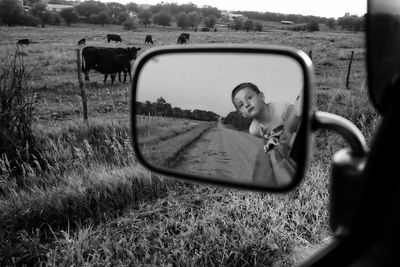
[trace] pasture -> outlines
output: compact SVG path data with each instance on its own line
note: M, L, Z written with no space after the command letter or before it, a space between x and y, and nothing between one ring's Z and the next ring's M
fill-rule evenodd
M28 165L24 166L26 173L21 182L7 176L7 160L0 158L0 168L4 174L0 179L0 265L36 264L49 266L94 265L104 266L151 265L292 265L322 246L331 236L328 225L328 205L329 163L334 152L346 145L340 137L325 131L317 132L310 165L303 183L294 191L288 194L263 194L182 183L147 171L137 163L129 138L129 109L130 83L103 84L103 75L90 71L90 82L85 82L88 100L89 120L87 124L82 121L82 107L77 77L76 52L78 39L86 38L86 45L120 47L132 46L141 47L140 54L152 47L175 44L181 29L156 27L140 28L135 31L124 31L118 26L75 25L71 27L0 27L0 59L5 62L15 54L17 39L29 38L33 43L18 50L26 65L29 88L37 95L39 100L35 116L34 130L43 154L48 161L48 167L42 170ZM222 29L217 32L190 32L190 44L215 43L241 43L289 46L300 49L311 55L316 70L316 87L314 101L318 109L339 114L349 119L359 127L368 140L372 137L378 118L368 100L365 86L366 70L364 34L335 31L307 32L287 32L276 26L266 27L264 32L247 32ZM165 127L173 127L176 134L206 127L202 123L170 122L161 121L141 122L140 128L150 144L160 144L172 136L154 135L151 123L160 123ZM109 33L118 33L122 38L122 43L107 43L105 37ZM353 50L354 56L351 69L349 88L345 88L350 55ZM146 152L165 159L168 150L159 151L147 148ZM146 34L153 35L154 45L144 45Z

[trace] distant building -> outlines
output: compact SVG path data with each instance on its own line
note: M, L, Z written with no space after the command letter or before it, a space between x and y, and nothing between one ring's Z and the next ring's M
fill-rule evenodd
M244 21L248 19L248 17L243 14L239 14L231 13L227 11L221 11L221 21L227 21L231 22L235 20L236 19L240 19L238 20Z
M58 12L64 9L70 8L74 7L72 5L68 5L54 4L47 4L46 9L47 7L47 10L54 12Z
M291 25L294 24L293 21L281 21L281 24Z
M238 20L244 21L248 19L247 16L246 16L242 14L229 14L229 21L234 21L236 19L240 19Z
M132 11L130 11L129 14L129 16L134 22L136 25L139 21L139 18L136 12Z
M24 6L23 4L23 0L16 0L19 6L23 7L23 8L25 12L29 12L30 7L28 6Z

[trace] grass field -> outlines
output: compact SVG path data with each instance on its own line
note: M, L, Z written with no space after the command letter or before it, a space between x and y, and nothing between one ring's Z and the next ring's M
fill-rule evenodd
M181 29L155 27L141 28L134 32L123 31L119 26L76 25L72 27L31 28L27 27L1 27L0 57L4 63L15 53L15 44L18 39L28 38L36 42L19 50L30 73L28 85L40 98L35 116L34 131L48 165L45 170L29 165L24 166L25 175L17 180L7 173L7 159L1 156L0 167L4 174L0 179L0 265L33 265L60 266L193 265L269 265L282 266L293 265L325 243L332 234L328 228L329 173L332 154L346 145L340 137L325 131L316 132L312 159L303 183L289 194L264 194L182 183L150 172L138 164L130 143L129 108L130 88L128 83L103 84L103 75L90 72L91 83L86 83L89 114L89 124L83 122L76 68L76 42L83 37L87 37L87 45L106 46L141 46L141 54L152 46L144 46L144 35L151 34L155 41L154 46L175 44ZM289 46L303 50L311 56L315 65L316 77L315 103L318 109L342 115L357 125L369 141L373 135L378 118L368 100L365 85L366 72L365 39L363 34L325 31L309 33L283 31L273 24L262 32L250 32L222 30L216 32L191 32L190 43L248 43ZM151 125L141 121L139 134L146 137L149 144L161 144L172 137L161 133L157 136L151 135ZM179 122L171 126L169 121L165 126L172 127L176 137L196 125ZM123 39L123 44L107 44L104 38L107 33L119 33ZM348 90L345 85L349 61L352 50L354 54ZM152 156L162 155L164 161L167 151ZM153 149L146 149L146 153L152 154Z

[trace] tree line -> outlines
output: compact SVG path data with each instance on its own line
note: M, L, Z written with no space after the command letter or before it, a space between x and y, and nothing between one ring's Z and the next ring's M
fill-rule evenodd
M167 103L163 97L159 97L155 102L148 101L142 102L136 101L136 115L157 116L190 119L204 121L216 121L220 118L217 114L211 111L207 111L196 109L192 110L182 109L178 107L172 107L170 103Z
M248 131L250 125L253 119L245 118L237 111L232 111L222 120L223 124L225 124L229 125L235 129L241 131Z
M290 30L298 30L319 31L318 24L325 24L331 29L338 27L343 30L354 31L364 30L364 16L360 17L347 13L339 19L314 16L309 16L294 14L284 14L268 12L238 11L233 13L243 14L245 19L237 17L233 22L217 8L210 6L199 7L191 2L186 4L168 3L161 2L155 5L139 5L133 2L124 5L116 2L105 3L92 0L85 1L49 0L48 4L61 4L74 6L57 12L48 10L45 3L40 0L24 0L23 5L29 7L29 12L25 11L17 0L0 0L0 25L23 25L32 26L59 25L63 22L68 25L72 23L83 23L104 25L113 24L121 25L128 30L135 29L139 23L146 27L152 24L164 26L169 26L174 23L183 29L189 28L196 31L198 27L202 25L207 28L214 28L217 23L224 23L229 29L263 31L263 21L272 21L277 22L290 21L297 25L286 28Z

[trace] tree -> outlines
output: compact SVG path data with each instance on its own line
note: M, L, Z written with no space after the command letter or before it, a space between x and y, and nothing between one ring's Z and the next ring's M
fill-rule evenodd
M104 11L100 12L97 16L97 23L101 24L104 27L105 24L109 22L109 18L108 14Z
M181 118L183 117L183 113L182 109L178 107L174 107L172 111L173 117L177 118Z
M340 26L342 30L355 31L359 31L363 29L364 27L364 20L361 16L361 18L355 15L351 15L348 13L346 13L345 16L338 18L337 24Z
M43 0L24 0L24 5L29 6L33 6L38 3L39 3ZM49 3L51 2L50 0Z
M22 7L14 0L1 0L0 3L0 20L5 24L11 26L18 24L19 24L19 18L23 11Z
M37 26L42 23L41 22L40 19L33 16L27 13L22 13L24 14L19 15L18 20L18 25L31 26Z
M215 26L217 18L213 15L211 15L209 16L205 18L204 18L203 22L205 26L209 28L213 28Z
M125 12L123 12L119 14L117 19L117 23L120 25L122 25L124 21L125 22L129 17L129 14Z
M335 29L335 24L336 22L334 18L329 18L326 22L326 26L327 24L328 28L332 30L333 29Z
M123 21L123 25L122 23L124 29L127 30L133 30L137 28L132 18L128 18L124 23Z
M46 6L46 4L42 3L38 3L34 5L30 11L31 14L35 17L39 18L41 22L42 26L44 26L44 24L52 24L53 22L53 16L51 12L47 11Z
M146 26L151 24L151 12L149 10L145 10L140 13L139 14L139 19L140 23L144 24L145 28Z
M53 24L56 25L60 25L62 20L59 14L57 13L53 15Z
M106 4L109 17L112 21L114 23L118 21L118 18L121 13L125 13L127 10L127 8L123 5L119 3L113 2L111 2Z
M250 19L247 19L244 23L244 25L243 26L246 31L249 32L249 30L253 29L254 25L254 21Z
M181 12L179 13L175 16L176 23L177 21L177 26L182 28L183 29L188 26L188 18L186 14L187 13Z
M140 8L139 8L138 4L131 2L127 4L126 5L126 9L129 11L133 11L137 13L140 12Z
M41 16L41 18L42 24L53 25L55 24L55 17L53 13L49 11L45 11Z
M200 8L200 11L204 17L215 16L213 17L220 18L221 16L221 11L214 7L210 6L202 6L204 7Z
M34 16L40 18L41 15L46 11L46 7L47 5L43 3L39 2L40 3L37 3L31 8L30 13Z
M190 27L191 25L192 29L197 28L197 27L200 23L201 19L201 17L200 13L196 11L193 11L188 14L188 23Z
M256 30L260 32L263 30L263 24L261 22L257 21L256 21L254 25L255 29Z
M319 25L317 21L313 20L309 22L308 22L306 27L307 31L313 32L314 31L319 31Z
M165 12L161 12L153 16L153 22L156 24L164 26L162 27L169 26L171 23L172 19L171 15Z
M243 21L239 18L235 18L233 22L233 26L235 30L235 31L239 30L243 28Z
M60 15L64 20L68 26L70 26L72 22L78 21L77 20L78 18L73 8L65 8L67 9L63 9L60 11Z
M77 14L85 18L85 19L89 19L90 16L99 14L101 11L105 11L107 10L107 6L105 4L98 1L89 0L91 1L86 1L74 7L75 10Z

